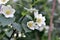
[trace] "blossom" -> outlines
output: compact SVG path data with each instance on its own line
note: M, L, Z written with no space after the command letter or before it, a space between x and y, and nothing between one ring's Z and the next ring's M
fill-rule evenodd
M46 25L45 22L45 16L42 16L42 14L39 14L37 9L33 8L27 9L29 8L23 8L26 9L28 11L32 13L33 11L34 13L34 17L36 18L36 22L31 21L33 22L29 21L28 23L28 27L33 30L36 29L40 31L41 31L45 28L41 26L44 25L45 26Z
M2 14L7 18L12 17L10 18L14 17L15 9L13 9L10 5L4 6L3 4L2 9Z
M45 16L42 16L42 14L38 14L37 16L36 14L36 24L40 26L45 25Z
M33 21L28 21L30 22L27 22L28 29L29 28L32 30L36 29L34 27L35 25Z
M24 9L32 13L32 12L39 11L37 9L33 8L27 9L29 8L24 7Z
M37 10L35 8L31 8L27 10L31 12L31 13Z
M34 13L35 19L37 15L38 17L38 10L36 8L32 8L28 9L29 8L24 7L24 9L32 13L33 11Z
M5 4L10 0L0 0L0 4Z

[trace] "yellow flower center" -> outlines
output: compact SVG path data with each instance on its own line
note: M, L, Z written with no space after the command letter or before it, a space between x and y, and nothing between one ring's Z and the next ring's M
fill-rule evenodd
M28 26L31 27L34 25L31 23L29 23Z
M9 15L10 14L10 10L6 10L6 14Z
M7 0L2 0L0 1L5 2Z
M40 18L39 17L36 21L36 22L41 23L42 19Z

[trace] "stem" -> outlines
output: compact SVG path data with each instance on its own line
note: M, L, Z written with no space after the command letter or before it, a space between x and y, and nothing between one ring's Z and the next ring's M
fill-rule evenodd
M36 40L39 40L39 37L37 32L35 32L35 34Z
M50 26L48 36L48 40L51 40L51 37L53 25L53 16L55 9L56 4L56 0L53 0L52 12L51 14L50 21Z

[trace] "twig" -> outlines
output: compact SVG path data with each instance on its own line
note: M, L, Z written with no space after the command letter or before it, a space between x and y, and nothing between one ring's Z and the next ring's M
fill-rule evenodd
M39 40L39 37L37 32L35 30L35 34L36 40Z
M52 12L51 14L50 21L50 26L48 36L48 40L51 40L52 29L53 25L53 16L55 9L56 4L56 0L53 0Z

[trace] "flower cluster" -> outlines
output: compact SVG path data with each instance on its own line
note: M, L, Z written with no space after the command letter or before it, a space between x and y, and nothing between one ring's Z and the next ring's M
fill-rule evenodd
M15 9L12 8L11 5L7 5L7 6L1 4L5 4L10 0L0 0L1 7L0 14L2 14L7 18L12 17L10 18L14 17Z
M46 20L44 15L43 17L41 13L40 15L38 12L39 11L33 8L33 11L31 7L31 9L24 8L27 9L29 11L30 9L30 12L34 11L34 16L36 20L35 22L33 21L31 21L27 22L28 29L29 27L31 30L35 30L36 29L40 31L44 31L42 30L46 29L46 25L45 20Z

